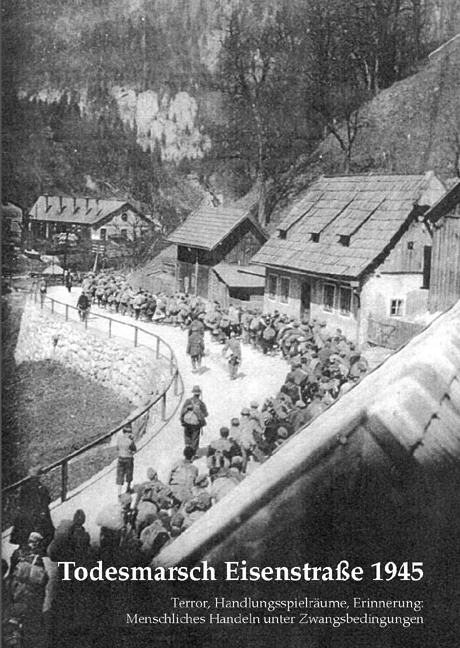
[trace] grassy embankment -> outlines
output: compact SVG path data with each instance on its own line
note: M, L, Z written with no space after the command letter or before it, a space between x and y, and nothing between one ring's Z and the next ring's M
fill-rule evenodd
M31 466L45 466L63 457L116 427L133 409L129 401L53 361L29 362L16 366L13 355L18 335L24 297L24 293L13 293L2 300L2 487L24 477ZM112 461L114 457L114 449L105 444L85 454L84 459L74 461L69 467L69 488L73 488ZM60 484L60 471L56 470L42 479L52 492L53 498L58 496Z

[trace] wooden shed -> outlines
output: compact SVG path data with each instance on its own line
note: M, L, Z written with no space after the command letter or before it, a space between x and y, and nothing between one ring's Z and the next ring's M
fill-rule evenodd
M222 292L212 270L222 263L228 266L248 266L252 258L267 240L268 235L252 213L251 208L243 203L235 202L226 206L222 205L215 207L206 202L195 211L167 238L177 246L176 286L178 290L193 293L209 299L222 299ZM241 274L242 287L249 285Z

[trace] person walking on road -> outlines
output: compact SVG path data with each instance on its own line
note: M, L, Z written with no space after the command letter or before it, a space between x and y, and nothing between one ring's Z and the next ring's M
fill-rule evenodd
M40 280L39 285L39 287L41 304L43 305L47 291L47 282L45 278L44 277Z
M22 631L22 640L20 644L7 644L29 648L33 646L42 647L48 645L43 610L46 592L46 588L49 578L43 559L45 552L42 544L44 539L39 532L34 531L29 534L27 543L23 544L12 553L8 581L10 597L14 617L20 623Z
M180 420L184 430L184 442L185 446L190 446L194 451L195 456L199 446L200 436L202 429L206 424L206 419L208 415L208 411L206 405L201 399L201 389L197 384L192 388L192 397L186 400L181 411Z
M241 363L242 356L241 349L241 345L239 340L236 336L236 333L232 331L228 340L223 349L223 353L228 360L229 370L229 375L231 380L235 380L238 372L238 368Z
M194 330L190 333L189 333L187 345L187 354L190 355L192 364L192 372L194 373L201 369L202 358L204 353L204 340L203 336L200 331Z
M118 493L120 496L124 482L127 482L127 492L131 493L131 483L133 478L134 458L134 454L137 449L133 437L131 424L126 424L123 428L122 432L117 441L118 460L117 465L116 482L118 486Z
M90 307L90 300L87 294L83 291L80 295L77 302L77 307L80 319L83 323L87 319Z
M35 532L39 532L42 536L41 544L45 550L47 548L54 536L55 531L49 507L51 500L50 494L48 490L39 480L40 468L34 467L29 470L29 478L21 487L19 491L19 495L13 527L10 538L10 542L21 546L27 543L30 533Z
M69 269L66 269L64 275L64 282L67 289L69 293L71 293L72 285L72 275Z

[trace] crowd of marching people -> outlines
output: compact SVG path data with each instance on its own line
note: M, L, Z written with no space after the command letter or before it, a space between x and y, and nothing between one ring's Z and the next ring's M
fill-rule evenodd
M346 376L346 368L357 356L354 345L348 342L339 329L333 336L326 329L326 323L319 321L308 322L299 320L277 312L263 315L260 309L251 305L231 305L227 308L222 308L217 301L210 302L198 296L182 293L167 294L163 292L154 293L142 288L134 289L123 275L107 271L97 273L90 273L82 279L81 290L88 298L89 302L109 311L132 317L136 320L149 322L162 323L188 328L194 322L201 321L205 330L209 330L215 342L226 343L233 333L240 338L243 343L259 349L264 353L280 353L289 361L299 356L307 357L312 354L322 351L322 355L337 355L341 358L348 358L345 362L337 360L342 363L341 374ZM331 347L331 354L323 349Z
M82 281L82 292L99 307L143 321L154 321L188 329L187 352L191 358L193 371L199 374L205 349L204 340L206 330L215 342L222 345L222 351L228 361L230 379L236 379L242 359L241 345L248 345L264 354L281 354L291 368L279 393L264 404L265 422L264 429L256 431L259 446L263 448L265 454L270 454L276 442L274 429L278 423L282 430L281 434L289 436L317 415L360 380L369 371L368 363L352 343L347 340L339 328L333 333L327 330L325 321L301 321L275 311L266 315L253 306L232 305L223 309L217 301L209 302L200 297L179 293L168 295L164 293L154 294L140 287L136 292L123 276L104 271L98 274L91 273Z
M281 354L288 364L287 376L278 393L261 404L255 401L245 404L229 421L225 421L206 448L199 445L209 412L198 385L194 386L190 397L185 400L180 415L184 438L183 457L172 466L166 479L162 482L153 466L147 470L145 481L133 484L133 469L136 446L130 425L124 427L117 442L118 456L116 475L119 498L99 511L96 521L100 531L98 544L92 544L85 526L85 512L77 509L72 519L65 519L54 529L49 511L50 496L34 471L21 489L11 542L18 545L9 564L3 563L3 627L11 646L44 645L40 638L46 635L46 624L42 612L48 578L44 561L45 556L54 562L75 561L77 565L92 566L100 559L111 565L147 565L162 548L187 529L233 489L259 464L263 463L287 440L361 380L368 371L367 362L339 329L332 335L322 321L299 321L276 312L264 315L252 307L231 306L226 309L197 297L183 294L154 294L143 289L133 290L124 277L104 271L98 274L91 273L82 280L82 293L90 304L143 321L163 322L187 329L187 351L191 358L193 372L200 373L206 330L229 361L230 378L235 380L241 359L241 344L250 345L264 354ZM66 588L60 580L59 606L66 605L68 619L72 614L77 625L87 613L79 603L74 589L85 585L74 583Z

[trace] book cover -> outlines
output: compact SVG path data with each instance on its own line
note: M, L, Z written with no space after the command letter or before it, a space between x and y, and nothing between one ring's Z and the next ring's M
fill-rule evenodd
M458 3L218 2L37 1L6 3L3 10L2 179L2 467L3 640L7 646L169 646L408 647L452 647L458 644L460 364L459 72Z

